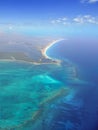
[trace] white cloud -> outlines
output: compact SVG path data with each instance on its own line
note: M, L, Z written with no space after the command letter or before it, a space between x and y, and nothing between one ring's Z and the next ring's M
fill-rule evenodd
M89 3L93 3L98 2L98 0L90 0Z
M65 17L62 18L63 21L67 21L69 19Z
M59 23L62 21L58 19L57 18L56 22Z
M84 24L85 23L98 24L98 18L94 17L90 15L86 15L82 16L78 16L74 18L73 19L74 22L77 23Z
M84 21L83 17L78 16L78 17L73 18L73 21L77 23L84 23Z
M82 3L91 3L89 4L94 3L98 2L98 0L81 0Z
M60 25L64 25L68 26L66 25L77 24L94 24L98 25L98 17L95 17L91 15L81 15L71 18L69 18L69 19L65 17L61 18L57 18L57 19L51 21L52 24Z
M62 24L67 26L71 24L68 22L62 22Z
M54 20L52 20L51 23L54 24L57 22Z
M58 18L54 20L51 21L52 24L57 24L64 25L68 25L69 23L68 18L66 17L61 17L63 18Z

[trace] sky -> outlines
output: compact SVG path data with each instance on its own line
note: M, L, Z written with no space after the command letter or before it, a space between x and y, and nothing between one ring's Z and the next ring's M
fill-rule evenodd
M65 35L81 35L85 34L89 36L96 36L98 32L98 13L97 15L98 9L98 0L0 0L0 29L1 31L12 32L14 31L19 32L17 31L22 32L30 34L46 34L48 35L52 33L52 34Z

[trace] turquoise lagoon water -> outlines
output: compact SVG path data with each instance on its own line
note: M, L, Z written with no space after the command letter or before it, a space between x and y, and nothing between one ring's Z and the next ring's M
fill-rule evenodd
M74 93L73 89L70 86L68 89L69 84L69 80L70 81L74 82L75 78L72 73L73 69L71 65L67 64L68 65L45 64L37 65L31 64L24 62L2 62L1 60L0 65L0 129L3 130L8 129L13 130L37 130L52 129L52 125L51 125L58 110L58 105L61 101L61 99L66 98L65 101L69 100L73 97Z

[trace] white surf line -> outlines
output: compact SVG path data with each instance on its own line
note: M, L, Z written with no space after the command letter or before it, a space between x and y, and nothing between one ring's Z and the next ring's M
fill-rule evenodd
M55 44L56 44L61 41L66 40L68 39L58 39L60 40L56 40L49 44L43 51L44 56L49 59L54 59L50 57L47 55L48 48L49 49L50 48Z

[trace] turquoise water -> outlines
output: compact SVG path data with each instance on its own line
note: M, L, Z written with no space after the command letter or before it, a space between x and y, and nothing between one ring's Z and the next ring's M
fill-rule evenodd
M66 97L66 100L71 100L69 99L73 97L74 93L73 89L71 88L69 84L69 80L73 82L74 82L75 78L71 72L70 74L72 66L67 65L63 66L65 65L48 64L36 65L27 63L17 62L0 62L0 128L1 130L6 129L13 129L18 130L23 129L23 130L27 129L39 130L37 129L43 130L43 127L45 128L49 125L50 125L54 117L52 117L55 110L56 106L55 104L59 104L60 100L61 99L65 97ZM44 127L43 123L43 119L44 120Z

